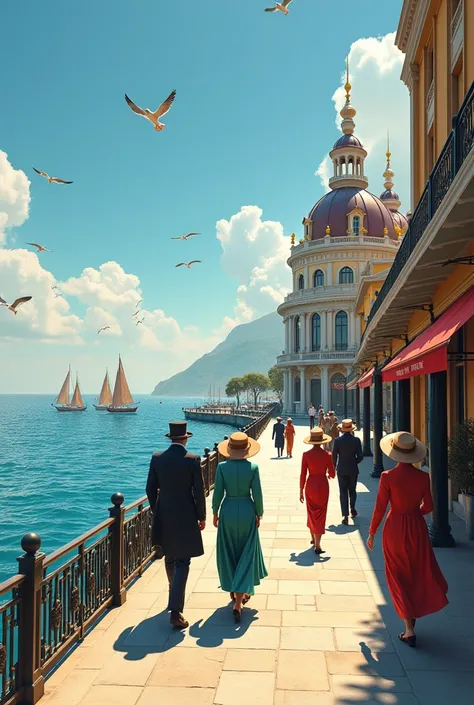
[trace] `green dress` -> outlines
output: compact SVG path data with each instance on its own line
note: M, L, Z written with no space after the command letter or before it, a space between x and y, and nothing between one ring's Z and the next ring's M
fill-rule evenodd
M218 514L220 509L217 540L217 564L221 588L228 592L246 593L253 596L255 586L268 575L263 558L258 530L256 524L256 516L263 516L263 499L258 466L246 460L228 460L218 464L212 505L214 515Z

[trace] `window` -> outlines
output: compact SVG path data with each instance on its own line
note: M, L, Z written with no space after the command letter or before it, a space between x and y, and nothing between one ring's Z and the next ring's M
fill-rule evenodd
M295 377L294 382L294 399L297 403L301 401L301 382L300 377Z
M319 314L315 313L312 318L312 351L319 351L321 346L321 322Z
M340 270L339 275L339 283L342 284L353 284L354 282L354 275L353 270L349 267L344 267ZM358 216L354 216L354 220L356 217Z
M298 278L298 288L299 290L303 290L304 288L304 278L303 274L300 274Z
M322 270L319 269L315 271L313 279L314 281L314 287L317 287L324 286L324 274Z
M359 236L360 232L360 216L357 215L352 217L352 231L353 235L358 236Z
M300 318L298 315L295 320L295 352L300 352L301 328L300 323Z
M348 346L348 318L347 313L343 311L339 311L336 315L335 320L335 350L347 350Z

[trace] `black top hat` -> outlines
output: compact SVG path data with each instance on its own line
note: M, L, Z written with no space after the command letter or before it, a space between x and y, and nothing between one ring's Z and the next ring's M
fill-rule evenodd
M169 433L165 434L167 438L174 439L179 439L190 438L193 434L187 431L187 421L179 421L177 422L169 422Z

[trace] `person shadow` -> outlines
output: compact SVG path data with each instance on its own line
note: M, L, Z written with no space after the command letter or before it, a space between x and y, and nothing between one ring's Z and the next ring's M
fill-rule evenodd
M313 548L310 548L298 554L293 551L290 555L290 563L295 563L295 565L303 567L309 567L329 561L331 557L323 554L322 555L318 555L315 553Z
M343 524L337 525L332 524L326 528L330 532L336 535L344 535L352 533L356 531L360 531L360 527L354 524L344 525Z

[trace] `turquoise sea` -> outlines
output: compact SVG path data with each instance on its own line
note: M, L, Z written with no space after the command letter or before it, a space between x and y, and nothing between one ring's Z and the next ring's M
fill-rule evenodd
M50 405L55 396L0 395L0 582L18 571L16 557L21 554L20 539L28 531L36 531L42 538L42 549L48 553L66 543L108 517L111 494L116 491L124 493L126 505L143 496L151 453L169 444L164 435L168 430L168 421L185 419L181 408L201 403L197 398L162 398L139 395L140 405L137 414L113 414L95 411L92 405L96 397L84 395L88 408L84 413L59 413ZM204 450L235 430L228 425L191 422L188 429L195 435L188 443L189 450L202 454Z

